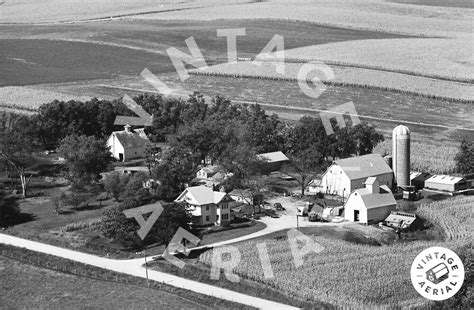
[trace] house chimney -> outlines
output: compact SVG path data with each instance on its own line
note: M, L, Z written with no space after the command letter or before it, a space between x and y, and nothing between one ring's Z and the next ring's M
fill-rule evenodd
M365 183L365 187L369 190L371 194L378 193L379 193L379 183L377 179L378 178L372 177L367 178L367 179Z
M127 124L127 125L124 126L124 130L127 132L131 132L131 126Z

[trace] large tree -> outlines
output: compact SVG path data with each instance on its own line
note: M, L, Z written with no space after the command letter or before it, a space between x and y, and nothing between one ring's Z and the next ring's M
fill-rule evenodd
M129 176L128 174L124 174L117 172L113 172L105 176L105 177L103 181L104 187L105 190L114 197L116 201L118 201L120 197L124 192L126 188L127 184L129 180Z
M0 189L0 227L5 227L10 225L16 222L20 218L21 214L20 210L16 201L14 197L7 197L4 191Z
M64 157L66 161L66 165L68 172L68 177L71 181L80 183L83 182L87 184L98 179L101 172L105 171L112 160L111 154L104 140L92 136L76 135L70 135L62 140L60 146L60 152L64 153Z
M193 178L195 171L194 160L192 154L189 149L178 147L174 147L162 152L161 157L158 161L159 162L153 170L151 175L153 179L160 181L159 194L165 201L172 201L184 190L186 186Z
M20 180L23 198L27 197L28 185L33 175L28 173L26 168L34 161L33 153L38 147L36 137L27 116L19 115L11 115L8 122L3 123L0 129L0 158L4 161L11 172L17 175Z
M458 153L455 158L457 168L459 172L466 175L474 173L474 141L468 141L467 139L463 139L460 145Z
M356 147L355 147L357 155L363 155L372 153L373 150L376 145L384 140L383 135L377 132L373 126L365 122L361 123L351 128L351 135L353 139L354 139L356 143Z
M129 197L124 200L121 204L107 208L104 212L102 218L101 230L105 236L120 242L124 247L136 249L154 243L167 245L175 234L179 227L190 230L191 215L183 204L162 204L163 211L144 240L140 239L137 233L140 227L134 218L126 218L123 212L124 210L137 207L142 203L135 198Z
M289 159L290 159L289 163L284 165L283 170L284 172L293 177L294 177L300 186L302 195L305 195L305 191L310 182L323 170L323 158L322 156L315 147L308 147L307 149L300 151L288 154Z

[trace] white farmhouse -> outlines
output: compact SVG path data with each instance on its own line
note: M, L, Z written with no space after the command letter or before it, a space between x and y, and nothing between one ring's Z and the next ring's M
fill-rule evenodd
M113 157L121 161L125 161L133 159L145 157L145 151L150 142L143 129L137 129L134 131L131 130L131 126L125 125L123 131L118 131L112 132L107 141L107 146L109 147Z
M357 189L352 192L348 198L344 206L344 216L346 220L366 224L374 223L385 220L390 213L396 210L397 203L390 189L385 185L380 185L376 177L368 177L365 183L365 188Z
M379 183L392 188L393 182L393 172L381 155L375 154L369 154L361 156L348 158L334 161L324 174L322 178L320 186L323 193L337 195L347 197L350 193L356 189L364 187L364 183L368 177L377 177Z
M222 169L220 166L214 165L212 166L207 166L200 169L196 174L196 178L206 180L210 179L212 177Z
M185 203L192 215L194 223L199 226L212 225L221 225L230 222L231 218L229 203L233 201L231 197L224 192L220 192L214 191L210 188L205 186L195 186L193 187L189 187L183 191L175 201L179 203Z

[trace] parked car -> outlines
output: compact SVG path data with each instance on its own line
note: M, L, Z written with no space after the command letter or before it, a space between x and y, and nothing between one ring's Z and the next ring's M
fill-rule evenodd
M273 206L277 211L283 211L286 209L280 204L282 203L274 203Z
M277 214L270 214L270 217L273 218L278 218L281 217Z

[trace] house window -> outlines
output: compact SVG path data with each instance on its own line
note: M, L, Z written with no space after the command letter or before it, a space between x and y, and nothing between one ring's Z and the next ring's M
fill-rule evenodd
M227 204L223 204L221 207L223 210L227 208Z
M209 205L206 206L206 211L209 211Z
M222 220L228 220L228 214L223 214L222 216Z
M209 222L210 219L209 216L206 216L206 222Z

